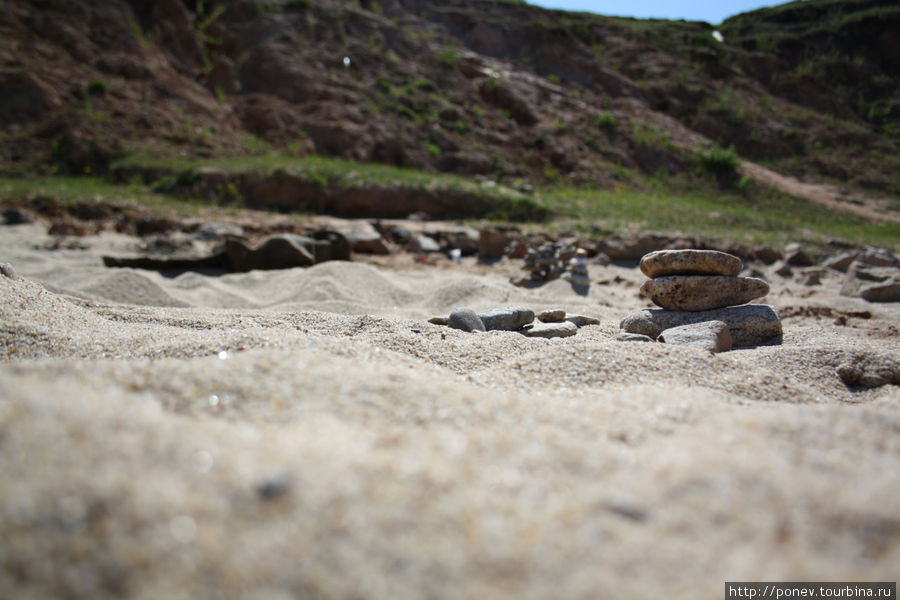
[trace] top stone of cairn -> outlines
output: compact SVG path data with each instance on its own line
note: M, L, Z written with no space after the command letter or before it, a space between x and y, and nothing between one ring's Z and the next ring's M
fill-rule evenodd
M684 249L686 250L665 250L655 251L647 254L641 259L640 266L641 271L650 278L673 275L711 275L736 276L741 270L743 266L740 258L720 251L708 250Z

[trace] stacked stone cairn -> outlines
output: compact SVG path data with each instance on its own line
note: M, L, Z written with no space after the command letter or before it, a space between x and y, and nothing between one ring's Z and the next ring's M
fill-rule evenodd
M775 309L768 305L746 303L768 294L769 285L761 279L738 276L744 266L738 257L716 250L684 250L663 250L645 254L640 263L641 271L650 278L641 286L641 293L662 309L643 310L625 318L620 325L625 332L619 339L653 341L698 347L715 352L727 351L734 347L751 347L780 341L782 325Z
M547 242L535 247L529 247L524 258L523 269L529 272L529 277L512 282L517 285L526 285L530 282L545 282L560 278L564 278L574 285L586 287L590 284L587 267L587 251L567 243Z
M526 307L513 306L493 309L477 312L469 308L459 308L450 313L449 317L435 317L428 319L430 323L445 326L467 332L508 331L516 332L528 337L540 337L544 338L565 337L575 335L580 327L600 324L599 320L595 318L567 312L563 309L551 309L535 314L534 310Z

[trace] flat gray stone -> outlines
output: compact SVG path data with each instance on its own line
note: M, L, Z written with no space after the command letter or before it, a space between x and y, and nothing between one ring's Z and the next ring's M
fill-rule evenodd
M672 275L711 275L736 276L742 269L743 265L741 259L736 256L715 250L704 250L687 249L683 250L662 250L649 253L641 259L640 268L645 275L651 278Z
M472 309L466 308L459 308L450 313L448 321L449 327L467 332L478 331L485 331L485 325L476 313Z
M715 353L728 351L732 349L732 338L728 325L722 321L715 320L679 326L664 330L658 338L659 342L675 345L697 348Z
M865 300L872 302L900 302L900 281L889 281L882 283L876 283L863 286L860 291L860 296Z
M566 319L566 311L563 309L551 309L549 310L545 310L538 314L537 318L542 322L548 323L555 322L560 322Z
M626 332L622 332L615 337L616 341L625 342L654 342L654 339L646 335L642 334L630 333Z
M665 330L678 326L716 320L726 323L730 330L734 347L749 347L776 342L781 343L778 339L782 334L782 325L777 313L773 307L768 305L745 305L705 311L687 312L652 309L643 310L625 317L619 326L627 332L643 334L655 339Z
M544 323L537 320L531 327L520 329L519 332L527 337L537 337L546 338L567 337L577 334L578 327L574 324L567 321L551 323Z
M865 290L873 290L868 292L869 301L882 302L895 301L879 298L890 298L896 292L891 289L894 284L900 282L900 269L893 267L875 267L866 265L855 261L849 268L843 282L840 293L845 296L862 297Z
M646 281L641 288L641 293L653 301L656 305L668 310L685 311L700 311L744 304L754 299L765 296L769 291L769 284L760 279L745 277L705 276L686 276L679 275L660 277Z
M567 313L564 320L570 322L574 324L578 327L583 327L589 325L600 325L600 320L596 318L583 315L579 314Z
M535 315L534 310L524 307L505 307L478 312L477 314L483 323L486 330L496 330L515 331L534 321Z

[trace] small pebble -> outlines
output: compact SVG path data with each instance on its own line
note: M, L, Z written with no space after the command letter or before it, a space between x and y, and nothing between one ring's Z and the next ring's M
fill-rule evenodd
M654 340L649 336L641 334L622 332L615 337L616 341L625 342L654 342Z
M558 337L568 337L577 334L578 327L572 323L566 321L555 323L544 323L537 320L533 326L519 330L519 332L527 337L555 338Z
M566 311L563 309L552 309L548 310L545 310L538 314L538 318L541 322L550 323L560 322L566 319Z
M11 264L7 263L0 263L0 275L8 278L12 280L19 280L20 278Z
M578 327L583 327L589 325L600 325L600 320L596 318L578 314L567 313L564 320L574 324Z
M466 308L459 308L450 313L448 321L449 327L468 332L479 331L483 332L486 331L485 325L479 316L472 309Z
M523 307L504 307L476 313L486 330L494 330L515 331L534 321L535 315L533 310Z

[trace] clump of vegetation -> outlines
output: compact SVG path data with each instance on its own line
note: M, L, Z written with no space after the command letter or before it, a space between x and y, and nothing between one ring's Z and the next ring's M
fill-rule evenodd
M700 162L704 169L715 176L720 183L727 184L734 184L740 180L738 169L741 164L741 160L733 145L727 148L723 148L714 144L704 152L700 153Z
M106 94L109 90L109 86L104 80L100 79L95 79L86 85L85 89L88 94L94 96L102 96Z
M608 111L594 115L594 119L597 124L604 129L611 132L615 130L617 120L614 114Z

